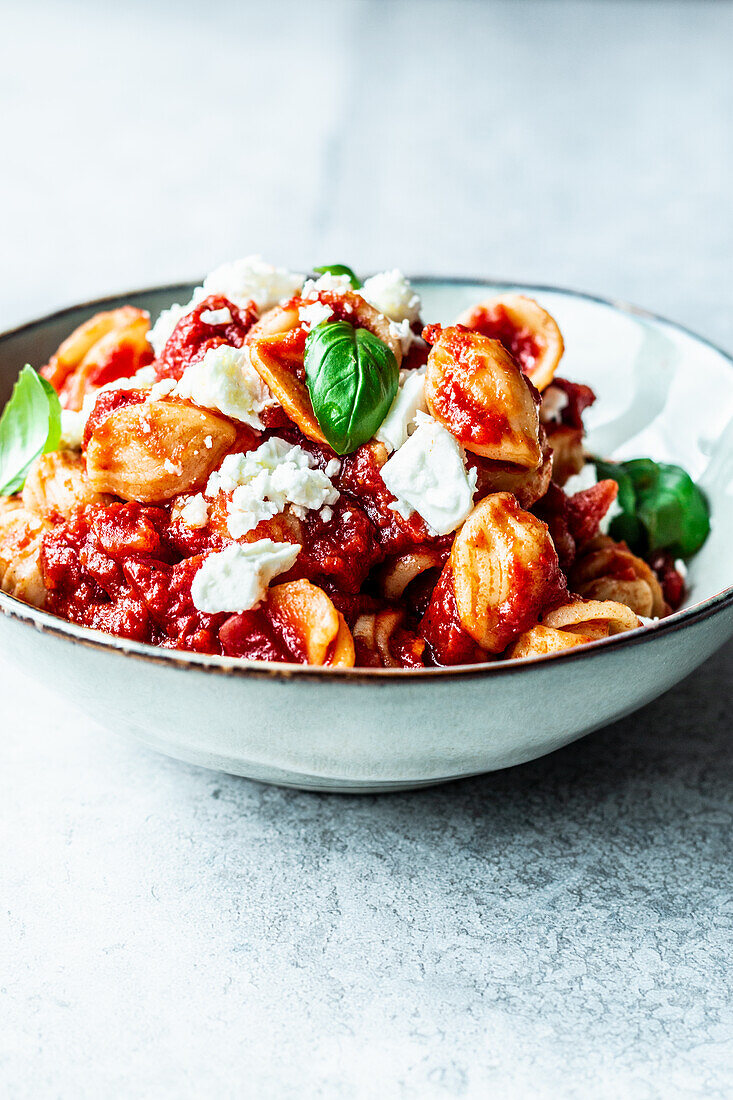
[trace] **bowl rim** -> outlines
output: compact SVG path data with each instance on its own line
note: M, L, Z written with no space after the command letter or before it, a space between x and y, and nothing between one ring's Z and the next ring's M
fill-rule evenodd
M549 663L552 667L590 658L603 651L646 644L716 615L733 605L733 583L705 600L659 620L653 624L558 653L529 658L518 658L480 664L418 669L380 668L334 668L287 663L271 663L164 648L115 636L70 622L0 591L0 613L43 633L91 648L180 669L195 669L226 676L276 679L336 680L348 683L360 683L378 680L412 683L416 680L453 679L474 679L521 673ZM557 294L598 304L619 312L666 325L712 350L733 367L733 356L712 341L679 323L623 300L555 285L476 276L434 275L409 275L413 283L453 286L475 286ZM197 282L185 281L111 294L62 308L0 332L0 343L86 309L96 309L152 294L190 292Z

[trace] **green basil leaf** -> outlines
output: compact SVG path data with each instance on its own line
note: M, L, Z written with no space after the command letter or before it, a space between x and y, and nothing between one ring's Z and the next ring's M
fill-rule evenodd
M394 354L381 340L368 330L354 327L346 321L322 323L314 328L305 341L305 365L306 381L317 420L327 440L337 454L343 455L351 452L372 437L388 413L398 388L399 371Z
M613 519L610 528L611 537L625 540L632 550L643 553L665 550L677 557L689 558L703 545L710 531L709 509L704 494L685 471L676 465L659 463L647 458L636 459L621 463L610 463L593 458L599 477L615 479L619 486L618 502L623 513Z
M27 364L20 373L8 402L0 418L0 493L7 495L17 492L23 487L30 464L41 454L56 450L59 445L61 433L61 409L58 397L53 387Z
M347 276L351 283L352 288L356 290L362 286L361 282L350 267L340 264L332 264L319 266L313 268L314 272L318 274L329 274L335 276Z

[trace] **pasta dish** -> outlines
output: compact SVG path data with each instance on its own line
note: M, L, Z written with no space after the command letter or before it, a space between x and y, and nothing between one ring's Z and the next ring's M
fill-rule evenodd
M558 325L540 303L514 292L488 297L445 325L421 314L421 298L401 271L386 271L362 281L344 264L317 268L308 278L249 256L212 271L186 303L168 308L155 321L132 305L97 313L71 333L45 365L23 367L0 421L0 587L7 593L77 624L155 646L263 661L333 666L412 668L480 663L553 654L640 627L677 609L685 597L685 564L710 531L706 499L684 470L643 457L620 463L586 451L582 415L596 399L590 387L557 374L565 346Z

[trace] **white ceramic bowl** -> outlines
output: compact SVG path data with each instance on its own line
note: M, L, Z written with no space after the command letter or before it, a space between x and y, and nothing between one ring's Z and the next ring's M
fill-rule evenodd
M468 280L415 279L427 319L446 322L493 290L518 289L538 299L558 320L567 348L560 374L592 385L599 399L586 416L590 446L596 453L626 457L645 455L682 464L704 487L712 505L713 529L707 543L690 567L690 599L683 609L658 624L549 658L435 670L327 670L287 665L268 665L161 650L75 626L0 593L0 645L4 660L32 670L70 704L107 726L134 736L170 755L227 772L309 789L374 791L418 786L514 765L543 755L646 704L696 668L733 634L733 374L731 358L678 326L629 307L557 289ZM25 361L39 366L73 328L97 310L129 302L155 313L174 301L187 301L191 286L174 286L107 299L57 313L0 336L0 403L7 399L16 374Z

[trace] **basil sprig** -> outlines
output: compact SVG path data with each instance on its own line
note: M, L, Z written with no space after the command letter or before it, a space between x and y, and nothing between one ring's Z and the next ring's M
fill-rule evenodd
M56 450L59 445L61 433L61 409L58 397L53 387L30 366L26 365L22 370L0 418L0 494L7 495L17 492L23 487L31 463L41 454Z
M599 478L609 478L616 481L619 487L617 501L623 512L612 520L610 531L612 537L626 541L630 548L642 553L664 550L676 557L689 558L701 548L710 531L709 507L703 493L683 469L675 465L655 462L647 457L619 463L610 463L594 457L594 464Z
M314 267L314 272L318 274L329 274L333 276L348 276L352 287L355 291L363 285L351 268L345 265L339 264L331 264Z
M344 321L322 323L312 330L306 340L304 361L307 385L317 420L331 447L339 455L350 453L373 436L388 413L398 388L399 370L394 354L389 347L369 330L358 328Z

